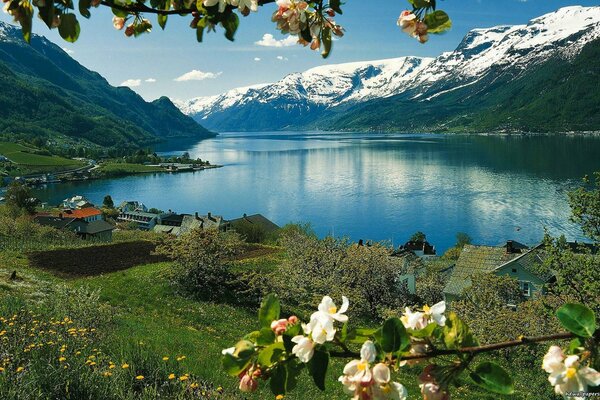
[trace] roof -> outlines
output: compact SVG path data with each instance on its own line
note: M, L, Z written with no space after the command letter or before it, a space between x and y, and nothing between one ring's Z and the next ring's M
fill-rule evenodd
M180 229L180 233L185 233L199 228L201 229L218 228L222 225L223 221L222 216L216 216L211 214L210 216L206 215L200 216L185 215L182 221Z
M552 277L552 273L541 274L537 267L543 263L546 256L546 254L543 250L543 244L539 245L509 261L495 268L495 270L499 270L503 268L521 268L538 277L544 281L548 281Z
M522 254L507 253L506 247L479 246L469 245L465 245L456 263L451 277L444 290L444 293L456 295L460 295L463 291L471 285L471 276L479 274L493 272L499 266L503 265Z
M244 216L240 218L229 221L235 229L235 225L243 223L247 223L260 226L268 232L274 231L280 228L280 227L271 221L261 214L247 215L244 214Z
M91 207L86 208L73 210L66 210L64 213L70 217L77 218L85 218L95 216L102 215L102 211L96 208L92 207Z
M173 213L171 214L160 218L163 223L167 222L171 223L175 223L179 225L182 223L183 219L186 214L177 214Z
M58 229L62 229L76 221L76 218L68 217L63 217L43 215L39 215L34 217L34 221L39 224L45 226L49 226Z
M159 233L171 234L175 235L179 235L181 231L181 228L176 226L158 225L153 226L153 231Z
M147 212L137 211L128 211L124 210L119 214L122 214L134 216L144 217L152 219L153 218L157 218L161 215L159 214L151 213Z
M80 232L90 234L92 235L103 232L115 230L115 227L109 223L103 220L95 220L97 221L87 222L84 227Z

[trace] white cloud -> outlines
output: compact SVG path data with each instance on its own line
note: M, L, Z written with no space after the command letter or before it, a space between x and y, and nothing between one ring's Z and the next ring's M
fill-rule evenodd
M256 62L261 61L261 58L257 57L256 57L255 56L254 61L258 61Z
M277 56L276 58L281 61L288 61L288 58L283 56Z
M298 39L296 37L289 35L285 38L280 40L275 39L272 34L267 33L263 35L263 38L255 43L257 45L267 47L285 47L292 46L296 44Z
M221 72L214 73L212 72L205 72L197 70L193 70L186 73L173 80L180 82L196 80L199 81L207 79L215 79L223 73Z
M144 81L148 83L154 83L158 81L154 78L149 78Z
M75 53L76 52L72 50L64 47L61 49L67 53L67 54L71 55Z
M128 79L120 84L120 86L135 87L137 87L141 85L141 79Z

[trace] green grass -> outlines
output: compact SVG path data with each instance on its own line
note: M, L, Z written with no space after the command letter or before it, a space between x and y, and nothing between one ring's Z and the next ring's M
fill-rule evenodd
M78 166L83 166L83 163L79 161L56 156L52 156L35 154L36 149L24 146L18 143L6 142L0 142L0 154L6 157L16 164L27 166L58 167L62 167L69 166L74 168Z
M140 164L124 163L108 162L103 164L102 164L98 170L99 173L109 176L119 176L123 175L136 174L158 172L162 172L166 171L163 168L150 166Z

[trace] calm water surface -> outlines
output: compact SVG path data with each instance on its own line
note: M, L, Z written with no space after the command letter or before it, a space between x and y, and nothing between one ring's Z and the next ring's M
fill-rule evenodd
M473 236L474 243L497 244L509 238L532 244L542 238L544 227L554 234L564 233L570 239L581 238L578 228L569 221L567 191L580 183L580 177L600 169L600 137L542 136L501 136L280 133L225 133L216 138L194 144L170 143L171 148L156 149L165 154L176 154L188 150L193 157L200 157L225 166L219 169L179 174L155 174L48 186L39 193L40 197L54 204L71 195L81 194L100 204L105 194L111 194L116 203L125 200L141 200L150 207L189 213L210 211L232 219L246 213L261 213L281 225L290 222L310 222L319 234L347 235L353 239L390 240L397 244L406 240L414 231L421 230L441 250L451 247L459 230Z

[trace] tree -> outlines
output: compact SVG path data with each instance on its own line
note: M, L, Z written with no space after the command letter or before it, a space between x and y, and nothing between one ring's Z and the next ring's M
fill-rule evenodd
M106 195L103 200L103 207L109 209L113 209L114 207L114 202L111 196L110 195Z
M28 214L34 214L37 206L40 202L38 198L34 198L31 188L24 184L14 180L9 186L5 194L6 201L6 205L13 215L18 215L24 212Z
M78 10L84 18L91 18L91 9L103 6L111 8L113 15L113 25L115 29L122 30L128 38L151 32L153 25L143 14L156 14L159 26L164 29L170 16L191 17L190 27L195 31L198 42L202 42L205 31L215 30L218 25L222 26L226 39L233 41L240 22L239 14L246 17L252 12L257 12L259 8L277 0L204 0L192 1L170 0L153 1L143 0L138 1L92 0L78 0ZM313 50L321 50L322 57L327 57L331 51L333 43L333 36L342 37L345 29L332 18L338 14L342 14L342 2L338 0L320 0L312 1L290 0L277 2L277 8L272 15L272 20L280 32L298 37L298 43ZM51 0L34 2L18 0L5 0L6 4L5 9L21 26L24 38L28 43L31 36L34 8L38 9L38 15L50 29L58 29L60 36L68 42L74 42L78 39L81 27L74 12L74 2L59 0ZM436 2L432 0L407 0L413 11L405 10L400 14L398 25L402 30L422 43L426 42L431 34L443 33L451 28L452 24L450 18L444 11L436 10Z
M471 244L472 240L470 236L463 232L458 232L456 235L456 243L454 247L450 248L444 253L443 258L449 260L457 260L459 257L465 245Z
M424 242L426 239L426 234L420 231L416 231L410 238L409 241L414 242Z
M585 186L579 188L568 193L569 203L572 213L571 220L581 225L582 230L586 236L595 241L600 242L600 171L594 173L595 179L593 180L587 176L583 178Z

